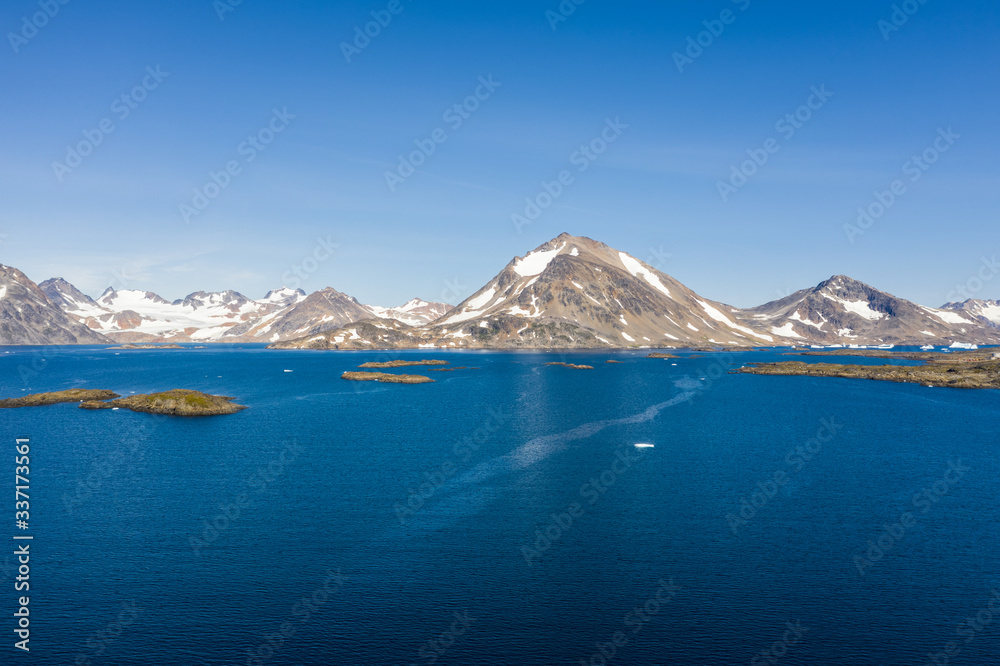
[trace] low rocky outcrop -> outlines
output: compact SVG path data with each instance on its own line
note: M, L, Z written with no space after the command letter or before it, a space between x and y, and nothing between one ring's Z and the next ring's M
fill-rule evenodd
M120 408L137 412L179 416L206 416L231 414L246 409L246 406L233 403L234 397L212 395L193 390L175 389L165 392L135 395L109 401L93 400L81 403L80 407L86 409L107 409Z
M593 366L587 365L581 365L562 362L549 362L544 365L553 366L562 366L574 369L594 369Z
M392 383L411 384L432 383L436 380L420 375L408 375L404 374L400 375L387 373L373 372L365 372L349 371L342 374L342 379L353 381L371 381L383 383Z
M954 353L898 353L894 355L866 350L870 353L848 353L848 355L924 360L925 364L913 366L891 365L860 365L829 363L807 363L799 361L755 364L734 371L744 374L850 378L920 384L930 387L981 389L1000 389L1000 360L989 359L986 352Z
M142 344L126 343L118 346L107 348L110 350L139 350L162 349L182 349L182 346L174 344Z
M115 392L108 390L75 389L35 394L15 398L0 400L0 408L13 408L52 405L53 404L108 400L121 397Z
M449 362L442 360L421 360L417 361L401 360L395 360L384 362L370 362L364 363L358 366L359 368L376 369L380 369L395 368L413 366L430 366L447 365Z

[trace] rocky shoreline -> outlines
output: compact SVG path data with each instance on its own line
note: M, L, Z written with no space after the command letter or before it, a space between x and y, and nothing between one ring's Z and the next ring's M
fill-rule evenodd
M208 394L193 390L177 389L159 393L132 395L124 398L111 390L69 389L71 390L34 394L12 399L0 400L0 408L12 408L42 406L63 403L79 403L80 408L91 410L110 409L125 409L136 412L178 416L207 416L233 414L248 407L231 402L236 398Z
M86 401L98 401L109 400L122 397L118 394L109 390L75 389L35 394L14 398L0 400L0 408L13 408L43 406L64 403L78 403Z
M439 360L421 360L417 361L397 360L383 362L366 362L357 367L367 369L384 369L414 366L429 366L448 365L449 361Z
M370 381L382 383L391 383L410 384L433 383L435 380L425 376L419 375L396 374L375 372L369 372L347 371L340 378L351 381Z
M574 369L588 369L592 370L595 368L593 366L568 363L564 362L549 362L544 365L551 366L562 366Z
M164 349L183 349L182 346L175 344L144 344L126 343L121 345L107 348L109 350L141 350Z
M95 410L121 408L136 412L178 416L204 416L234 414L248 407L232 403L233 397L212 395L193 390L175 389L158 393L134 395L109 401L89 401L81 403L80 408Z
M922 384L927 387L937 387L975 389L1000 389L1000 359L993 359L991 351L954 352L950 353L930 352L880 352L876 350L846 350L842 352L808 352L802 355L848 355L879 358L893 358L925 361L920 365L911 366L893 365L861 365L830 363L809 363L798 361L752 364L733 372L739 374L786 376L832 377Z

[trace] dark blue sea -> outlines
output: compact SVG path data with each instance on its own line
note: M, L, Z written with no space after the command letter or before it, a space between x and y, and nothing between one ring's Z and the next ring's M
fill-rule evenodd
M234 397L249 408L235 415L192 419L81 409L71 404L0 411L3 451L0 578L3 664L497 665L670 664L986 665L1000 662L1000 393L853 380L728 374L746 362L784 359L778 352L696 354L661 361L635 353L375 353L270 351L252 345L121 352L99 348L0 348L0 398L75 387L110 389L125 395L185 387ZM424 373L437 381L423 386L344 382L339 375L363 362L397 357L442 359L471 369ZM30 438L30 527L15 527L15 438ZM16 648L19 596L29 596L30 654ZM17 547L30 543L29 591L17 591ZM593 371L543 365L551 360L593 365Z

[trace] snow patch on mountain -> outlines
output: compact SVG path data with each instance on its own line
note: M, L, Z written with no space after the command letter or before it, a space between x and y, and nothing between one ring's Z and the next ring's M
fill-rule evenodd
M822 291L821 294L825 297L842 305L847 311L851 312L871 321L875 321L881 319L886 316L885 313L879 312L872 309L868 301L864 300L850 301L843 299Z
M522 259L515 262L512 269L521 276L526 277L538 275L542 273L556 256L565 248L566 243L564 243L557 248L552 250L537 250L528 254Z
M952 324L971 324L972 322L967 318L955 312L943 310L939 310L923 306L921 306L925 311L947 323Z
M722 312L702 300L695 301L702 307L711 318L731 328L745 333L751 336L760 338L773 343L773 338L765 334L759 333L749 328L737 324L730 319Z
M664 286L657 276L641 265L639 261L624 252L619 252L619 256L624 267L635 277L641 277L653 287L668 297L671 297L670 291Z

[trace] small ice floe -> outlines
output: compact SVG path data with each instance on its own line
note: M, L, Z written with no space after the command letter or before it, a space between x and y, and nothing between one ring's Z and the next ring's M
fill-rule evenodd
M929 351L934 349L934 345L926 345L919 348L923 351Z
M112 411L117 411L121 408L116 407L112 407Z
M282 372L287 373L291 373L294 371L290 369L286 369Z
M637 443L633 445L636 448L654 448L655 445L651 443Z

